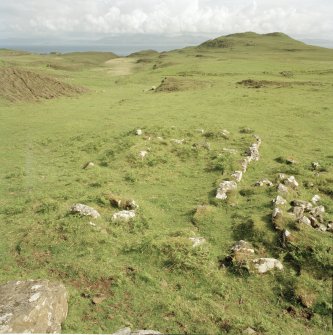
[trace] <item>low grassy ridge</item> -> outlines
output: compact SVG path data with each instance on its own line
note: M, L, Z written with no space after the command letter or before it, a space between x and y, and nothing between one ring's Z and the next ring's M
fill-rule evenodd
M271 218L276 187L255 187L256 180L268 178L276 185L279 172L295 176L300 187L286 196L286 200L301 199L309 201L317 193L326 209L325 222L333 219L333 154L332 120L333 50L308 46L281 34L262 35L247 33L223 37L196 47L160 53L150 51L131 55L137 66L117 77L108 62L113 56L91 54L45 55L0 51L0 72L13 66L88 89L85 94L35 102L11 102L4 96L0 98L1 167L0 172L0 283L15 279L45 278L63 281L69 291L69 315L63 327L63 333L111 333L127 325L137 329L155 329L165 333L239 334L249 326L260 334L329 334L332 330L332 234L286 221L281 223L283 229L288 228L293 238L290 244L281 243L280 232L274 228ZM260 256L277 258L284 264L284 270L260 275L223 263L234 243L241 239L251 242ZM251 163L237 190L225 202L215 199L217 185L239 167L245 151L253 141L253 133L261 136L260 161ZM136 217L129 222L117 223L111 220L117 210L108 202L111 195L135 200L139 206ZM83 203L98 210L102 218L94 219L68 214L73 203ZM203 237L207 241L201 246L193 248L190 237ZM122 58L115 63L124 66L134 63ZM88 169L82 168L89 160L95 165ZM312 167L314 161L321 165L317 170ZM229 137L222 134L224 128L230 132ZM136 135L138 127L144 134Z

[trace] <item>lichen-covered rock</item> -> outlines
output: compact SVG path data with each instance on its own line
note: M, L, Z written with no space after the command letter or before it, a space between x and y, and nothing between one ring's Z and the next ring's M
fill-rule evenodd
M234 171L234 172L231 176L237 181L235 182L240 182L242 179L243 174L242 171Z
M0 286L0 333L61 333L61 323L66 319L68 310L67 297L67 291L62 283L55 282L51 282L47 280L32 280L28 281L12 281Z
M279 260L272 258L259 258L253 260L253 263L258 273L262 274L270 271L274 269L283 270L283 266L281 262Z
M224 181L219 184L219 188L217 190L216 198L222 200L227 199L227 194L232 191L237 189L237 183L234 181Z
M99 218L100 216L100 215L96 210L91 207L87 206L83 204L76 204L71 207L70 212L73 214L79 214L83 216L90 216L94 218Z
M125 210L117 212L112 215L112 221L129 221L129 220L134 218L136 215L134 210Z

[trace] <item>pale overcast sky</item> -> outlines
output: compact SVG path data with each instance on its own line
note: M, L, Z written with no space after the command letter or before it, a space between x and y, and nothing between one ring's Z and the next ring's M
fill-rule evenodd
M193 33L204 33L221 34L248 31L263 33L275 31L281 31L296 37L303 37L329 39L333 39L333 0L132 0L0 0L0 38L28 37L33 38L52 36L58 35L62 36L74 34L91 34L99 35L121 33L151 33L156 34Z

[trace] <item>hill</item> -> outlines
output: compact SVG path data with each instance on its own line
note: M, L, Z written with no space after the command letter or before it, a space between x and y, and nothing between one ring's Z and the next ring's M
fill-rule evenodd
M4 67L0 69L0 97L12 101L28 101L42 99L50 99L65 96L72 96L86 91L85 89L73 86L50 77L41 75L37 73L13 67L11 68Z

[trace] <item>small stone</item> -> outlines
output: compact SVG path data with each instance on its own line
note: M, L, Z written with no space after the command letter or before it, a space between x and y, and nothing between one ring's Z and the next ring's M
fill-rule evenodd
M319 230L324 232L327 231L327 227L323 224L319 224L319 229L318 227Z
M143 133L144 132L140 129L137 129L135 132L135 133L137 136L141 136Z
M156 335L161 334L160 332L153 330L136 330L132 332L131 335Z
M321 165L317 162L312 162L311 164L313 169L316 170L318 170L320 166Z
M229 139L230 135L230 132L228 130L224 129L220 132L220 133L223 138L228 139Z
M131 328L127 327L125 328L120 329L116 332L111 334L112 335L131 335Z
M277 191L282 194L285 194L289 192L288 188L284 185L280 183L277 188Z
M83 169L89 169L94 167L96 165L94 163L90 161L91 162L86 162L88 163L84 164Z
M322 198L318 195L314 195L311 200L311 201L315 206L321 199Z
M92 300L93 304L97 305L102 303L106 298L104 295L98 295L92 298Z
M259 151L259 147L257 143L252 144L249 148L248 148L246 152L247 156L251 158L251 160L258 161L260 157Z
M246 335L250 335L257 334L257 332L253 329L249 327L243 331L243 334Z
M287 175L283 173L279 173L278 176L278 180L282 182L286 179L287 179Z
M313 207L311 203L306 201L300 200L293 200L291 203L291 205L297 207L302 207L304 210L309 211L313 208L311 207Z
M285 205L287 202L282 196L278 195L273 201L273 202L276 206Z
M304 213L304 208L299 206L297 206L293 208L293 214L294 214L296 219L298 220L302 218Z
M171 143L172 142L176 144L179 144L180 145L184 143L185 139L180 139L182 140L178 139L171 139Z
M112 221L125 221L125 222L129 221L129 220L134 218L136 215L134 210L125 210L117 212L112 215Z
M88 224L94 227L96 227L96 224L90 221L89 223L88 221Z
M149 151L143 150L139 152L139 156L143 159L147 156L148 152Z
M273 183L269 180L265 178L265 179L260 180L255 183L255 186L257 186L261 187L265 185L270 187L273 186Z
M254 260L253 261L254 265L258 272L258 273L262 274L272 270L274 269L283 270L283 266L281 262L279 260L272 258L259 258Z
M310 223L313 228L319 228L319 224L316 218L312 216L310 216L309 219L310 219Z
M299 220L299 222L305 224L305 225L309 225L310 227L311 223L311 220L307 217L306 216L302 216Z
M242 179L243 174L242 171L234 171L234 172L231 176L237 181L235 182L240 182Z
M199 246L205 243L206 241L206 239L202 237L190 237L189 240L192 241L193 245L191 246L195 247Z
M284 179L284 183L285 185L290 187L294 189L298 187L299 185L299 184L296 180L294 176L291 176L285 180Z
M237 183L234 181L223 181L222 184L221 182L217 191L216 198L222 200L227 199L227 193L229 193L229 192L237 189Z
M96 219L100 217L100 215L96 210L91 207L87 206L83 204L76 204L72 206L70 210L72 214L79 214L83 216L90 216Z
M251 243L248 242L243 240L239 240L241 241L236 242L231 249L232 253L242 252L247 253L254 254L254 249Z
M196 132L203 134L204 134L205 130L204 132L204 129L196 129Z
M292 165L297 164L297 161L292 158L287 158L286 161L287 164Z
M242 171L244 174L247 170L248 166L251 161L252 160L250 156L248 156L244 158L241 162Z

